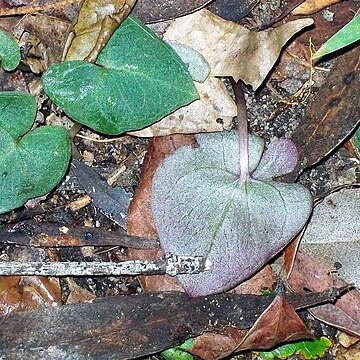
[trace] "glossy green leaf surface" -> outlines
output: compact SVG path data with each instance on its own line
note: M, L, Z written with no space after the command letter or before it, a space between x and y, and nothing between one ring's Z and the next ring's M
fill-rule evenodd
M322 338L314 340L298 341L300 342L286 344L275 349L275 350L268 352L263 352L259 353L259 357L264 360L281 359L286 359L296 354L300 355L302 359L311 360L319 359L326 355L326 351L331 347L332 343L329 339L325 337L320 337Z
M252 135L249 140L249 166L252 176L248 181L240 181L239 174L240 166L238 132L224 132L226 133L201 134L196 137L200 148L183 147L164 160L155 173L152 192L152 210L161 245L165 251L179 255L197 255L207 257L212 264L212 269L196 275L179 275L179 279L190 296L198 296L221 292L230 289L255 273L273 256L281 250L304 225L311 211L312 199L309 191L301 185L276 182L271 179L291 170L296 164L297 154L295 146L290 140L283 139L273 142L263 155L264 145L263 140Z
M127 131L140 129L154 123L178 108L188 104L199 97L190 75L179 57L171 47L160 39L139 21L133 18L127 18L113 35L100 54L95 64L88 63L83 61L72 61L55 64L45 73L42 80L46 94L65 111L68 116L80 123L100 132L111 135L119 134Z
M4 31L0 29L0 56L1 66L7 71L11 71L15 69L19 64L21 58L19 45L15 41L12 37L11 37Z
M360 15L357 15L347 24L336 33L328 40L317 50L313 56L313 60L319 58L334 52L355 42L360 40Z
M5 213L22 205L29 199L46 194L57 185L66 172L70 158L70 142L67 131L63 128L55 126L43 126L30 131L35 119L36 111L36 103L34 97L27 93L15 92L0 92L0 213Z

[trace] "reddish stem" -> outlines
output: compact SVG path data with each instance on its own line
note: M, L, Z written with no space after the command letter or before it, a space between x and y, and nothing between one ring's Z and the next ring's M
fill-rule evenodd
M230 80L234 91L237 108L238 131L239 133L239 157L240 161L239 178L240 182L244 182L248 180L250 176L249 171L249 144L248 125L248 121L246 107L246 101L245 99L242 80L235 82L231 76Z

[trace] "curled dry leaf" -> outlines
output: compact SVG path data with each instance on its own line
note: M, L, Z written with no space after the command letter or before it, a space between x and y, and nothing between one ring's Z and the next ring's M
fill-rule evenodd
M130 12L136 1L137 0L85 0L80 10L74 30L69 36L67 41L68 45L64 51L65 60L86 60L93 63L102 49L113 33Z
M129 133L129 134L142 137L164 136L179 133L189 134L193 133L222 131L230 129L232 120L236 115L236 106L222 81L214 77L210 77L203 83L194 83L201 99L195 101L190 104L179 109L164 118L155 124L141 130Z
M258 32L249 30L235 23L223 19L213 14L209 11L203 9L187 16L174 20L167 29L164 34L164 39L176 41L192 47L203 55L210 65L211 69L211 75L216 76L232 76L236 81L241 79L247 84L251 84L254 90L259 87L266 77L276 61L280 53L281 49L291 37L305 27L309 26L313 23L313 19L301 19L290 22L273 29ZM191 33L188 29L192 29Z
M277 296L267 309L262 314L238 346L237 351L242 351L250 349L268 349L277 345L283 342L295 341L303 338L311 339L313 336L307 327L286 299L285 297Z
M307 15L312 14L321 10L329 6L337 3L341 1L342 0L307 0L295 8L292 12L293 15Z

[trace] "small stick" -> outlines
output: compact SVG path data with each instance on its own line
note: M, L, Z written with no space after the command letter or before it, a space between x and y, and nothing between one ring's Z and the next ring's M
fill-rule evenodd
M192 257L184 256L168 255L163 258L151 261L141 260L136 260L120 262L50 262L46 263L40 262L0 262L0 276L7 276L13 275L22 276L53 276L57 277L68 276L110 276L133 275L153 275L168 274L172 276L179 274L192 274L201 272L209 269L210 265L206 259L202 257Z

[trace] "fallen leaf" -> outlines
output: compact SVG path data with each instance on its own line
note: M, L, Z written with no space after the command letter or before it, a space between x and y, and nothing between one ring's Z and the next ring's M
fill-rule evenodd
M96 64L92 64L84 61L67 61L52 65L42 77L43 86L47 95L57 104L73 119L97 131L111 135L119 134L126 131L137 130L152 124L180 107L188 104L197 99L198 95L191 78L183 63L171 47L155 36L153 32L135 18L127 18L113 35L97 59Z
M273 256L282 249L301 228L310 214L312 201L310 193L306 188L294 184L290 185L271 181L271 178L291 169L286 164L294 164L293 146L286 140L280 140L269 146L267 155L260 161L264 147L263 139L251 136L249 146L249 166L255 177L247 181L239 181L239 145L237 132L201 134L196 137L200 147L196 149L185 147L179 149L172 155L166 158L155 173L152 191L152 209L161 245L165 251L181 255L200 255L208 258L212 264L212 270L200 274L178 277L191 297L219 292L230 289L251 276ZM288 152L283 151L282 142L287 142ZM268 168L267 164L277 164Z
M251 10L256 4L259 0L217 0L210 3L206 8L216 15L224 19L237 22L250 13Z
M301 247L314 258L320 259L327 267L336 269L340 276L349 283L353 283L358 288L360 288L360 225L358 221L360 218L360 189L343 189L329 195L319 204L315 208L301 240Z
M153 176L156 170L165 157L172 153L178 148L186 145L191 146L195 144L196 142L194 137L189 135L173 135L164 137L153 138L149 144L142 168L139 183L132 200L129 206L127 226L127 232L129 235L155 239L158 237L152 215L151 206L151 192Z
M231 128L232 121L236 114L236 106L222 81L214 77L210 77L203 83L194 83L195 86L201 98L186 106L182 107L151 126L141 130L128 133L135 136L146 137L163 136L182 133L185 134L191 134L203 132L213 132L227 130Z
M288 285L295 291L302 291L306 289L314 291L319 291L330 288L343 286L347 284L335 275L331 268L326 267L319 259L315 259L300 249L295 259L293 268L288 278ZM344 294L333 304L327 304L314 307L309 310L313 316L322 321L349 333L355 336L360 336L360 292L354 289Z
M313 336L305 324L297 314L294 309L285 298L281 296L277 296L266 310L262 314L238 346L237 351L242 351L250 349L269 349L283 342L293 341L306 338L310 340Z
M343 48L359 40L360 40L360 16L356 15L353 19L337 32L318 49L313 55L313 59L317 59L326 55L330 54Z
M258 32L249 30L235 23L227 21L213 14L209 11L203 9L193 14L173 20L164 33L164 39L169 40L173 40L186 45L192 47L203 55L210 65L212 76L232 76L237 82L240 78L247 84L251 84L255 91L262 83L270 71L279 56L281 49L291 37L305 27L309 26L313 23L313 19L300 19L280 26L274 29ZM188 29L192 29L191 33Z
M305 1L294 9L291 13L294 15L307 15L312 14L321 10L327 7L337 3L341 1L342 0L305 0Z
M126 221L129 204L132 197L132 194L128 192L124 189L119 187L114 188L108 185L105 179L104 180L97 171L81 162L74 159L72 162L72 170L76 176L79 182L88 194L91 196L93 203L99 210L103 214L118 225L125 228Z
M49 307L34 311L15 314L0 318L0 357L21 358L65 358L70 356L79 360L89 359L89 353L92 358L115 359L131 359L160 351L183 342L188 338L199 334L207 330L220 330L227 326L236 326L240 328L249 328L260 315L270 304L275 297L271 296L239 295L220 294L206 297L190 298L184 293L141 293L136 295L122 296L111 296L89 303L65 305L60 307ZM313 302L313 294L302 296L299 303L297 293L289 296L289 303L297 303L297 307L306 307Z
M68 40L69 46L64 50L65 60L86 60L90 62L95 62L99 54L117 28L128 15L135 4L136 0L85 0L79 12L77 22L74 27L74 31L69 35Z
M39 14L33 14L29 15L25 15L17 24L15 28L14 26L13 32L23 46L23 62L27 63L34 72L34 68L36 65L37 73L42 72L48 68L52 64L61 60L61 58L66 39L66 34L70 31L71 23L57 18ZM33 37L33 43L27 43L29 36Z
M190 13L195 11L203 7L207 4L212 2L212 0L174 0L170 1L166 0L138 0L133 10L132 15L136 16L146 23L159 22L168 20L183 16Z
M301 119L300 126L296 129L291 138L297 146L299 153L299 161L295 169L290 174L283 176L283 180L292 182L304 169L317 163L327 155L347 137L357 125L360 121L359 112L360 87L358 86L360 78L360 46L337 58L335 63L328 78L315 95L311 104L307 107L304 118Z

